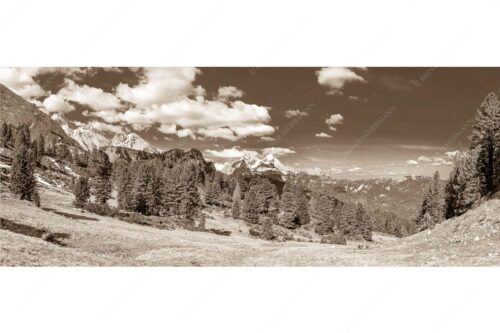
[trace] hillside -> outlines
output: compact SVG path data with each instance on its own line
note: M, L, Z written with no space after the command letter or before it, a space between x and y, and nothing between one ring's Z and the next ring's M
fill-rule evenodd
M21 97L17 95L5 86L0 83L0 122L11 124L17 127L23 124L29 125L32 138L36 138L43 135L46 139L51 136L56 136L63 142L69 145L79 147L78 143L67 135L60 125L51 119L50 116L42 112L33 104L28 102Z
M356 242L350 242L346 245L331 245L314 242L271 242L249 237L247 226L240 220L225 217L216 211L208 213L207 228L224 228L232 232L230 236L221 236L209 233L184 230L164 230L128 223L112 218L100 216L71 208L72 195L63 190L43 185L42 192L42 209L37 208L31 203L14 199L2 189L0 218L40 230L61 234L61 244L53 243L40 238L27 236L7 230L0 230L0 265L41 266L237 266L461 266L500 266L500 200L492 200L458 218L446 221L431 230L403 239L377 234L367 250L359 250Z

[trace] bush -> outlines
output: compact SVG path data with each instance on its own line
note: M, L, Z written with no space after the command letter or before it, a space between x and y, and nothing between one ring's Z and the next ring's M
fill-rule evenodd
M91 203L87 203L82 207L88 211L98 215L105 216L115 217L120 215L118 210L107 205L108 204Z
M341 234L330 234L322 237L320 242L324 244L330 244L345 245L347 244L345 236Z

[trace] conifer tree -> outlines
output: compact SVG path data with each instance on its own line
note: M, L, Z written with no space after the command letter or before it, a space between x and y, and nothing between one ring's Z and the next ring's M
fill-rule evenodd
M91 177L91 186L97 203L102 204L106 204L107 200L111 198L112 185L111 180L112 169L112 165L107 154L103 151L99 150L93 150L89 159L89 170Z
M334 210L335 206L331 199L327 195L321 194L315 197L314 204L314 208L315 216L318 222L316 230L319 234L325 234L330 233L334 231Z
M372 224L370 218L366 212L365 208L362 204L358 202L357 204L356 213L356 217L358 228L357 234L358 233L367 241L371 241L372 239Z
M118 205L119 209L129 210L133 210L133 179L130 171L130 167L127 165L122 168L117 180L117 197Z
M35 190L36 182L34 176L34 165L33 161L34 157L30 147L29 134L29 130L27 126L23 125L18 131L13 151L13 159L11 167L10 182L9 186L12 192L17 195L23 200L32 200L32 197Z
M473 127L471 150L477 150L477 160L476 165L479 177L481 194L483 196L492 193L497 190L500 184L500 105L497 94L491 92L485 99L477 111Z
M162 181L159 167L156 163L152 163L154 164L150 168L151 177L146 187L146 202L148 209L148 214L153 215L159 215L162 208L163 199L162 196Z
M147 167L146 163L140 163L136 171L135 181L133 185L132 194L132 198L133 210L140 213L144 214L148 214L148 185L152 178L151 170Z
M39 157L43 156L45 153L45 140L43 136L42 135L38 137L37 142L37 150Z
M476 165L477 161L477 151L471 151L470 153L466 153L459 150L456 155L454 161L454 166L450 174L445 190L445 217L450 218L463 214L475 204L481 198L481 188L480 179Z
M9 140L10 140L9 135L9 126L6 124L8 123L3 122L0 129L0 145L3 147L7 147Z
M241 199L241 190L240 185L241 184L237 183L233 193L232 200L232 205L231 209L232 217L236 219L239 219L241 214L241 204L242 206Z
M258 190L258 186L253 185L255 186L251 186L245 196L242 209L242 216L244 220L248 223L253 224L257 224L259 221L259 215L260 207L257 198Z
M180 185L180 194L178 202L178 211L181 216L185 217L188 222L193 222L194 218L198 216L200 212L201 208L201 201L198 190L196 186L197 175L195 171L195 167L192 165L185 168L181 174Z
M80 208L85 206L85 205L88 201L90 197L90 190L89 181L87 177L80 176L74 186L74 194L75 198L73 202L73 205Z
M416 219L417 226L421 231L428 227L429 222L423 220L425 215L429 214L431 221L431 227L443 221L445 217L445 203L444 190L442 186L440 181L439 172L436 171L431 182L428 187L424 195L423 201L418 215Z

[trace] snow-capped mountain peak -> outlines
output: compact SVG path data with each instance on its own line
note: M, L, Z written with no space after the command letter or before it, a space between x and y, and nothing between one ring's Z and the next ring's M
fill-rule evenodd
M117 133L111 140L101 134L98 128L92 123L83 124L69 121L60 114L58 112L51 115L52 120L56 121L66 133L70 137L79 143L85 150L90 151L93 149L99 149L111 146L114 147L123 147L136 150L151 152L157 151L145 140L136 133L131 133L127 134L121 133Z
M116 147L123 147L138 150L153 152L154 150L148 142L135 133L124 134L118 133L112 139L110 145Z
M223 165L219 167L220 171L229 175L237 172L238 174L245 173L265 174L272 173L284 175L288 174L288 168L280 161L276 157L271 154L269 154L262 158L257 154L245 154L238 160L231 162L227 162Z

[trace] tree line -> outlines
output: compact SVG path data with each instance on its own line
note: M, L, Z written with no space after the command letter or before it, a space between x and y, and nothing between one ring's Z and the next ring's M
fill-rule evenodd
M463 214L480 203L482 198L487 198L496 192L500 190L500 106L497 94L492 92L484 100L476 112L473 124L471 142L468 150L459 149L455 154L453 168L445 185L440 181L440 173L436 172L425 193L416 221L418 229L423 230L430 228L446 219L452 218Z

